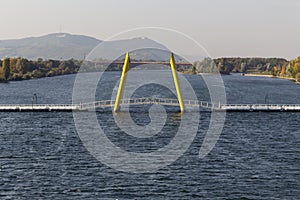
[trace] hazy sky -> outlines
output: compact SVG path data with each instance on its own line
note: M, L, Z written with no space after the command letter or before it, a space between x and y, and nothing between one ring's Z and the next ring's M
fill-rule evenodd
M186 33L202 44L213 57L230 56L239 56L284 57L290 59L300 55L300 0L0 0L0 23L1 27L0 40L33 36L38 36L49 33L59 32L61 27L62 32L88 35L100 39L104 39L121 31L142 26L156 26L174 29Z

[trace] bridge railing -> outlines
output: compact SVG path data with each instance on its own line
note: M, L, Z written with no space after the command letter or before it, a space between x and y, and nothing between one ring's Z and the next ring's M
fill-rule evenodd
M195 100L184 100L185 107L197 107L205 109L228 110L272 110L300 110L300 104L224 104ZM102 100L98 101L86 103L74 104L14 104L16 105L8 104L4 104L0 105L0 108L4 110L15 109L64 109L68 110L72 109L79 110L93 110L99 108L104 108L113 107L115 104L115 100ZM166 98L155 98L147 97L145 98L140 98L122 99L121 106L127 105L138 105L157 104L171 106L179 106L179 102L178 99Z
M179 102L178 99L166 98L161 98L143 97L145 98L140 98L122 99L121 102L121 106L128 105L140 105L155 104L166 105L175 106L179 106ZM115 100L99 100L101 101L97 101L88 103L82 103L80 104L80 108L85 109L92 109L109 107L113 107L115 104ZM194 107L211 108L215 108L220 107L220 104L216 104L208 102L195 100L184 100L184 102L185 106L190 107Z
M260 106L264 107L271 106L276 106L280 107L278 106L291 107L295 107L300 106L300 104L223 104L220 106L232 106L236 107L251 106L258 106L256 107Z
M228 105L223 105L222 104L221 109L226 110L250 110L248 111L257 110L262 110L260 111L269 110L282 110L280 111L288 110L292 111L293 110L300 110L300 104L226 104Z
M67 107L76 106L80 104L1 104L0 107Z

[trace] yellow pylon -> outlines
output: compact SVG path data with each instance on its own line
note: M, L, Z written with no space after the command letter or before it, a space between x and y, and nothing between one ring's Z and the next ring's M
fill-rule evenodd
M120 104L124 94L124 89L126 84L127 76L127 72L129 71L130 65L130 57L128 52L127 51L123 67L123 69L119 85L118 91L114 108L114 112L117 112L119 109Z
M114 112L116 112L119 110L120 104L124 94L125 84L126 86L127 74L128 73L130 66L130 57L128 52L127 51L124 63L121 77L115 104L114 108ZM185 108L182 96L180 85L176 69L176 65L173 53L172 53L170 57L170 63L175 86L176 88L178 99L180 106L181 112L184 112Z
M182 96L180 85L176 69L176 65L174 57L174 55L172 52L170 58L170 63L172 71L174 82L176 88L178 99L180 106L181 112L184 112L185 108Z

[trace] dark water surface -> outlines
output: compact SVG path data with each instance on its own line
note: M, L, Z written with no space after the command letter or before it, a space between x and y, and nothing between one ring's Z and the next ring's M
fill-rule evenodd
M32 113L0 113L0 199L136 199L300 199L300 113L289 112L227 113L224 129L214 149L203 159L199 159L199 149L206 133L210 117L210 113L201 113L201 120L197 135L190 147L176 162L154 173L136 174L119 172L103 164L94 158L85 148L76 131L72 113ZM286 80L258 77L244 77L236 75L223 77L226 88L228 103L300 103L300 86ZM0 84L0 104L32 103L32 94L37 93L39 103L71 103L74 75L63 76L18 82L12 82L8 84ZM114 143L129 151L143 152L160 148L173 138L180 120L176 113L170 111L167 125L164 130L167 135L157 135L153 141L127 140L114 123L111 112L97 113L100 124L105 125L108 136ZM186 76L195 89L199 98L205 100L209 96L201 79L196 76ZM148 112L137 112L133 110L133 117L141 125L149 123ZM159 91L152 85L147 88L141 88L139 93L150 96ZM110 80L108 85L115 84L114 80L120 74L113 72L108 74L106 78ZM100 88L98 92L110 94L109 86Z

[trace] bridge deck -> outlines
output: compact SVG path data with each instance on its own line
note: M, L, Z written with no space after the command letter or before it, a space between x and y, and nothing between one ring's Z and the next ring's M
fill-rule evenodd
M232 111L300 111L300 105L294 104L245 104L236 104L234 105L223 105L221 106L221 110Z
M98 108L110 108L114 106L116 100L102 100L96 102L77 104L28 104L4 105L0 105L0 112L18 112L22 111L33 112L46 112L57 111L61 112L66 111L66 112L79 111L85 111L94 110ZM204 110L227 111L231 112L238 111L242 112L249 111L300 111L300 104L217 104L209 102L194 100L184 100L185 107L193 109L198 108ZM135 98L131 99L123 99L120 106L139 105L151 105L156 104L168 106L178 106L179 108L179 103L177 99L157 98Z
M36 104L30 105L22 104L19 104L15 105L0 105L0 112L19 112L24 111L22 112L29 111L34 112L34 111L38 112L47 111L51 112L52 111L63 111L70 112L74 110L79 110L79 109L78 105L66 104L60 104L62 105L56 104Z

